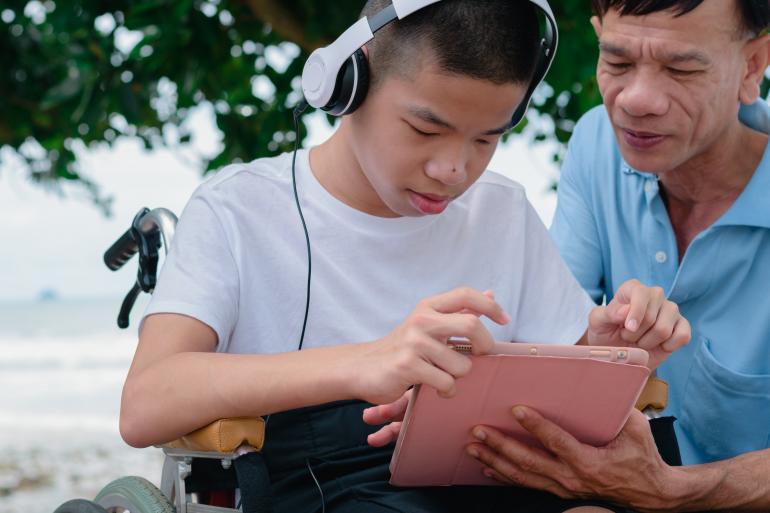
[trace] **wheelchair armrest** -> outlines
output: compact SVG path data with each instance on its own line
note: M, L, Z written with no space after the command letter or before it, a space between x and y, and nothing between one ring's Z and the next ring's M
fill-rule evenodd
M638 399L636 405L636 409L643 411L649 408L656 410L661 411L667 406L668 400L668 383L665 381L656 377L650 377Z
M265 433L264 419L258 418L233 418L221 419L178 439L158 447L173 449L183 449L192 451L203 452L232 453L243 445L247 445L259 451L263 448Z

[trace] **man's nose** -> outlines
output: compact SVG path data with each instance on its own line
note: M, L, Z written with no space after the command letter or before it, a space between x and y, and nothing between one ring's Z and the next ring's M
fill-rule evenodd
M641 70L631 77L616 98L615 104L629 115L635 117L643 117L648 115L663 116L668 112L669 102L661 75L651 70Z

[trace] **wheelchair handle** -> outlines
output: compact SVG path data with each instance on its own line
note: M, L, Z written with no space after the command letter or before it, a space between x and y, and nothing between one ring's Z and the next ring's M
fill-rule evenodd
M119 327L123 329L128 327L130 313L138 296L142 292L153 293L157 279L158 249L162 246L166 255L175 231L177 218L170 210L163 208L157 208L153 210L142 208L135 216L130 229L123 233L117 241L112 244L104 254L104 261L107 267L114 271L123 267L135 254L139 254L139 267L136 280L122 303L117 322Z
M168 253L168 247L174 235L177 218L170 210L163 208L158 208L151 210L144 208L137 213L131 227L122 234L118 240L111 245L104 255L104 261L108 268L115 271L123 267L139 250L138 239L139 233L143 235L150 235L156 231L160 232L165 252Z
M132 229L128 229L104 254L104 262L109 269L115 271L123 267L138 251L138 246L133 236Z

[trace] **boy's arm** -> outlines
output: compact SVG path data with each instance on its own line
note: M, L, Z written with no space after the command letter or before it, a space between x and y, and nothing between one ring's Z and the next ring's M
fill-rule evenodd
M472 289L458 289L422 301L404 322L383 338L375 341L267 355L244 355L213 353L218 338L213 330L200 321L179 314L154 314L145 320L136 354L124 387L121 408L120 433L129 445L141 447L173 440L220 418L243 416L257 416L344 399L359 399L378 404L394 401L414 384L425 383L448 395L454 394L455 380L470 371L470 359L447 347L446 340L451 337L469 338L475 353L489 352L495 342L478 316L483 315L500 324L508 323L508 317L493 299Z
M155 314L145 320L136 354L124 386L121 405L120 430L125 442L136 447L144 447L173 440L220 418L262 415L278 411L351 397L351 376L346 375L345 359L350 357L347 346L272 355L241 355L214 353L218 337L209 326L193 318L176 314Z

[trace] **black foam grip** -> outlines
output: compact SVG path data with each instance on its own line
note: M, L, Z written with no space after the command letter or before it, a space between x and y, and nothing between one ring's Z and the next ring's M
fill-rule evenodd
M132 233L132 229L129 229L114 243L110 247L104 254L104 261L108 268L114 271L119 269L138 252L138 246Z

